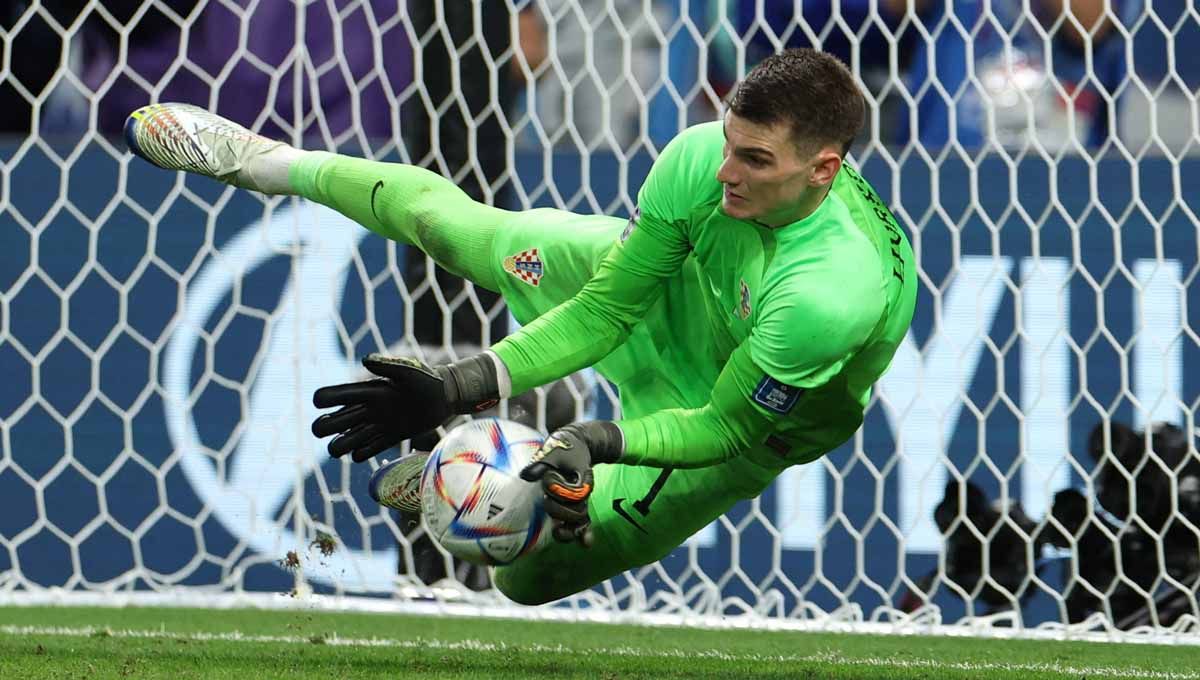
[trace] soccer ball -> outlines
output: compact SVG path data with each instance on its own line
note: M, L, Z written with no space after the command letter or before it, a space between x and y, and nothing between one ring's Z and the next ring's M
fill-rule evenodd
M425 463L420 484L422 516L428 534L451 554L472 563L488 565L504 565L539 549L549 541L552 526L543 508L541 485L522 480L518 475L542 444L543 436L531 427L500 419L483 419L469 422L454 428L438 443Z

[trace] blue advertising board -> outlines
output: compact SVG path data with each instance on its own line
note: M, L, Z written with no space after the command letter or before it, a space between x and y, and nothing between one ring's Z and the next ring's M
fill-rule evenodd
M344 548L308 576L317 590L386 593L399 556L391 530L364 492L368 468L330 460L307 432L312 388L357 377L356 356L404 343L409 295L400 281L394 247L324 208L289 200L270 202L197 178L184 179L94 145L65 165L44 148L10 146L0 231L0 413L4 448L0 468L0 585L150 588L173 584L288 590L293 578L277 561L316 526L336 533ZM826 610L854 604L868 613L901 597L911 583L936 566L942 539L930 516L948 478L969 478L994 498L1006 495L1040 518L1057 489L1084 486L1093 464L1084 450L1088 431L1105 417L1140 425L1156 419L1182 423L1200 390L1195 322L1200 159L1100 159L985 156L968 161L949 153L935 161L912 152L890 162L876 154L862 170L911 232L923 275L912 332L878 389L859 437L816 464L787 471L753 509L746 503L662 562L666 574L699 586L692 559L713 579L738 574L702 591L725 599L777 590L770 612L794 615L801 599ZM626 215L651 159L643 153L623 167L611 155L519 154L517 173L533 204ZM1026 624L1059 617L1052 595L1042 592L1027 603ZM934 599L950 620L968 610L962 599L942 588ZM1061 581L1053 564L1043 576L1049 590ZM647 589L666 588L659 575L648 574Z

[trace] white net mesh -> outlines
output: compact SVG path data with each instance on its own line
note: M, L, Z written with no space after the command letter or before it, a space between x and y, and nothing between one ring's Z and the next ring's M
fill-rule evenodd
M507 325L502 302L433 270L422 256L383 242L324 208L260 197L154 169L126 154L118 138L124 115L147 101L190 101L299 145L430 166L496 205L625 214L657 150L684 126L717 116L723 94L760 56L786 46L817 45L843 56L869 90L870 120L853 156L910 232L922 271L917 316L855 439L817 463L786 471L762 497L737 508L656 565L635 570L565 603L569 611L685 616L742 614L751 626L805 620L987 624L1164 631L1194 626L1200 558L1200 465L1192 436L1199 340L1193 330L1200 169L1197 100L1200 66L1185 46L1200 36L1200 14L1189 0L1010 1L634 2L422 3L162 0L99 3L10 2L2 26L3 213L0 217L0 415L4 447L0 467L0 601L49 589L175 593L319 592L416 600L503 603L482 572L454 564L364 495L370 467L329 460L307 429L313 388L358 377L356 357L378 349L437 359L493 342ZM613 390L584 376L517 410L538 422L615 413ZM318 537L336 536L337 549L324 555Z

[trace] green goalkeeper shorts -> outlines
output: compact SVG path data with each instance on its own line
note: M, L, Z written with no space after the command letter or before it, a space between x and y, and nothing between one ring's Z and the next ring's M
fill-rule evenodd
M738 457L724 464L700 469L674 470L638 466L600 465L595 470L595 486L588 505L595 539L592 548L556 543L513 564L496 570L496 585L512 600L527 604L541 604L587 589L626 570L659 560L740 501L758 496L778 473ZM497 232L492 253L502 294L515 318L525 324L573 296L590 278L627 223L623 220L602 216L588 216L550 209L538 209L521 214L529 218L516 220ZM644 376L653 374L658 349L647 323L639 324L623 345L595 366L598 372L618 386L624 416L632 417L667 408L694 407L707 403L708 392L701 389L684 390ZM668 286L687 286L682 276ZM687 291L676 290L663 297L687 295ZM683 331L673 337L690 337Z

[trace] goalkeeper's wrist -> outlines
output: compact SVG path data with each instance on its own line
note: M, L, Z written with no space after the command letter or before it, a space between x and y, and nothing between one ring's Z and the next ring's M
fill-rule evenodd
M572 424L566 427L575 429L577 435L587 444L592 464L604 463L609 464L618 463L623 455L624 451L624 440L623 433L615 422L603 420L598 420Z
M436 369L443 379L446 400L453 412L459 414L476 413L495 406L501 397L496 366L493 360L486 354L479 354L451 364L440 366Z

